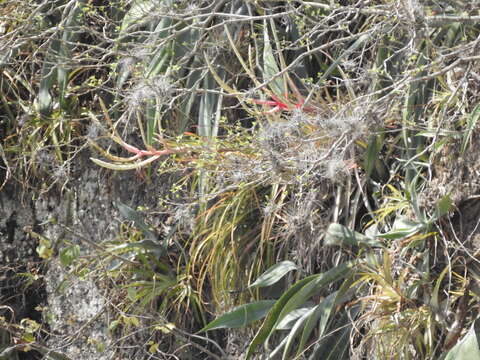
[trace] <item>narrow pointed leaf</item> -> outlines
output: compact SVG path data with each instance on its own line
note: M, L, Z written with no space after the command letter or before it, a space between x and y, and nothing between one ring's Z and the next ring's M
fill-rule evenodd
M287 338L282 358L282 360L286 360L290 359L289 354L290 356L290 350L294 343L297 337L301 332L309 318L315 315L316 311L320 305L317 305L311 309L297 320L296 324L292 328Z
M270 334L275 325L280 322L277 322L278 316L284 306L293 295L297 292L304 286L312 281L317 278L318 275L312 275L299 281L290 287L275 303L268 314L264 322L249 346L246 358L249 359L253 354L256 348L261 344L263 344Z
M53 107L53 100L50 92L53 90L54 83L57 76L57 68L53 60L58 56L60 48L60 42L58 38L53 40L51 45L46 55L46 59L43 65L42 72L42 78L40 82L39 88L38 99L38 109L40 113L45 116L50 115Z
M320 337L319 341L315 347L313 352L308 359L313 360L321 359L324 360L345 360L349 359L350 347L350 334L352 329L351 320L356 318L361 309L361 305L357 305L346 312L343 312L339 319L329 326L328 335Z
M480 105L477 105L473 111L470 115L467 121L467 126L464 137L463 138L461 149L461 154L464 154L470 142L471 137L480 117Z
M150 0L138 0L133 3L129 10L124 17L120 30L120 34L123 34L128 28L131 24L139 22L140 20L144 18L153 10L156 5L156 1Z
M66 110L66 102L65 98L67 94L67 89L69 70L64 66L62 64L65 60L70 58L72 50L75 46L75 43L79 35L79 31L76 29L82 24L81 20L84 13L83 8L85 0L77 0L75 4L69 12L65 25L65 29L62 35L60 48L59 49L59 53L60 57L57 69L57 81L59 89L59 102L61 107Z
M332 223L328 228L325 237L324 241L326 245L333 246L331 245L343 246L347 245L354 246L359 246L361 245L371 247L381 247L382 245L379 241L352 230L340 224L336 223Z
M364 162L364 166L367 177L371 176L375 169L380 177L386 176L386 172L379 158L379 154L383 146L383 134L377 135L371 135L366 152Z
M286 315L304 303L324 286L327 285L348 275L351 269L357 262L351 261L342 264L322 274L318 274L310 276L298 282L285 292L283 296L276 302L267 316L264 322L249 346L246 358L250 359L255 350L260 344L264 344L280 322Z
M253 322L264 318L267 313L274 304L276 300L263 300L254 302L240 306L214 320L198 332L202 332L222 328L237 328L246 326Z
M418 222L410 220L404 217L400 217L395 220L392 230L384 234L377 235L382 238L389 239L395 239L402 238L413 235L424 228L424 225Z
M316 279L307 284L303 287L288 300L278 317L280 322L289 312L303 304L325 286L331 283L344 278L348 275L355 262L351 261L339 265L322 274L318 274Z
M156 244L155 240L157 240L157 236L149 227L145 222L143 214L120 202L116 202L116 206L124 219L128 221L132 221L137 228L142 231L145 237L150 240ZM137 244L138 247L138 243L132 243L132 245Z
M338 291L331 294L324 299L315 309L306 321L303 330L298 347L297 356L302 352L313 330L319 319L322 319L319 328L319 336L323 336L325 330L337 300L339 291Z
M113 170L118 170L122 171L133 170L138 169L144 166L153 162L159 158L160 158L160 155L155 155L150 157L145 160L139 162L135 162L130 164L115 164L107 162L106 162L102 160L94 158L90 158L93 162L100 166Z
M369 34L362 34L351 46L342 53L340 55L328 68L322 75L318 81L317 80L317 84L321 83L334 71L344 58L351 54L352 52L356 50L367 41L370 39L371 35Z
M480 335L480 323L477 319L473 324L471 328L468 332L445 356L444 360L476 360L480 359L480 343L479 339Z
M269 86L272 90L275 95L279 96L283 96L286 92L282 82L282 78L277 76L278 77L274 78L280 71L272 49L270 37L268 32L268 28L265 22L264 27L264 39L263 62L263 69L265 80L271 80Z
M276 264L271 267L265 272L253 283L248 288L264 287L272 285L278 281L289 272L298 268L293 262L287 260Z
M310 311L313 307L309 306L311 307L307 307L296 309L291 312L284 317L280 323L276 326L276 330L290 330L295 324L299 318L303 316Z
M308 360L324 359L322 360L339 360L348 359L348 357L350 346L350 342L349 340L350 336L351 326L340 327L333 333L326 338L320 345Z

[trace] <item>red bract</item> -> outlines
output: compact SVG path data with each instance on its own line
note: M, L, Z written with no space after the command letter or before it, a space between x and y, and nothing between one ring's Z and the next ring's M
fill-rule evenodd
M137 155L135 158L140 158L144 156L159 156L173 154L181 151L178 150L172 149L155 150L157 149L145 150L141 150L135 147L124 142L123 142L122 146L128 151Z
M252 102L256 104L268 106L273 108L265 113L269 114L284 110L285 111L291 111L295 109L301 109L304 104L304 99L297 96L298 102L293 104L288 104L282 101L277 97L275 95L271 95L272 100L268 100L252 99ZM312 112L315 110L310 107L304 109L305 111Z

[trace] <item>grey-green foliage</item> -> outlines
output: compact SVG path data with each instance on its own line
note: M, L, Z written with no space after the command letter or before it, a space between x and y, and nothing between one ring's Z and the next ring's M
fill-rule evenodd
M472 325L470 329L460 341L449 351L441 358L444 360L471 360L480 359L480 344L479 340L480 332L480 326L478 320L475 320Z
M108 129L96 138L115 131L142 149L161 148L171 136L187 131L197 133L182 145L197 147L183 158L175 157L162 168L186 174L196 187L184 201L201 200L188 231L170 234L159 243L156 229L147 224L142 214L122 204L118 207L123 220L132 223L142 238L130 239L109 249L112 260L108 271L123 273L130 297L125 300L146 308L161 297L160 313L171 315L172 308L182 309L178 326L189 324L189 331L229 329L248 324L258 331L249 344L248 355L253 358L262 345L272 345L272 353L285 359L310 353L311 358L347 359L354 321L360 313L366 340L377 337L386 330L396 335L400 333L399 318L422 322L416 315L428 314L429 324L417 324L415 338L402 337L402 346L384 345L400 358L415 353L435 358L443 346L440 328L450 325L440 312L455 312L458 296L473 271L467 260L474 254L467 241L454 242L443 222L458 205L450 194L421 193L433 184L442 191L441 171L432 160L449 140L458 145L462 155L471 155L477 132L479 116L475 51L480 30L467 3L452 0L445 9L433 9L435 3L380 1L359 6L320 2L132 0L104 2L59 0L50 2L2 2L0 28L8 29L2 35L0 99L2 127L8 117L7 135L2 136L2 158L14 167L43 161L37 153L55 151L58 163L75 158L90 125L85 114L90 113ZM283 138L298 130L294 144L278 141L276 153L289 155L287 165L295 164L305 142L315 154L325 152L307 162L345 164L342 175L328 180L315 172L306 184L300 172L286 179L272 174L246 184L240 171L275 172L262 152L273 158L254 138L259 128ZM476 355L476 323L471 312L463 320L472 328L445 358ZM221 125L221 120L235 124L248 116L253 129L237 143L226 138L236 132ZM257 299L263 287L276 285L283 278L287 287L278 299ZM205 327L206 308L216 314L219 302L239 305ZM79 257L78 245L61 249L60 260L66 267ZM263 194L272 190L277 207L266 215ZM366 269L358 265L366 251L379 260ZM227 159L239 177L225 180ZM8 18L6 4L26 7ZM454 64L460 68L461 79L447 78ZM267 113L279 103L274 97L286 102L280 111ZM27 184L34 170L16 177ZM375 340L362 345L376 355ZM294 199L310 203L301 213ZM353 126L368 118L364 133ZM106 144L112 156L123 150ZM214 152L216 163L201 163ZM310 202L311 188L320 195ZM264 272L252 284L250 275ZM349 114L355 121L348 123L342 115ZM129 278L127 269L143 280ZM347 304L353 293L358 304ZM76 127L72 139L67 124ZM376 231L363 236L366 226ZM474 310L476 297L468 298ZM309 273L301 265L310 262ZM219 150L202 154L204 148ZM146 177L156 175L147 168ZM108 105L99 109L100 99ZM418 256L423 261L410 265Z
M75 46L75 43L80 34L84 11L83 7L86 1L82 0L77 0L64 4L65 8L63 14L58 13L53 18L57 23L52 25L61 29L58 33L54 34L44 60L42 68L42 77L40 84L38 95L38 109L41 114L45 116L50 115L55 102L51 95L54 91L54 86L58 87L58 105L62 110L67 110L66 100L68 80L70 72L76 66L69 63L72 56L72 51ZM63 5L61 1L55 1L57 7Z

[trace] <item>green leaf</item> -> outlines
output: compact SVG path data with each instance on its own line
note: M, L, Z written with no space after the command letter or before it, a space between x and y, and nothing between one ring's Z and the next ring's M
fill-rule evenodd
M144 18L157 6L157 2L153 0L139 0L135 1L129 10L124 17L120 30L120 34L123 34L128 28L131 24L140 22Z
M132 221L136 227L140 230L147 239L157 244L157 234L151 230L149 226L145 223L143 214L139 212L120 202L117 202L116 205L120 213L126 221Z
M318 81L317 80L317 85L318 85L322 84L325 79L333 73L333 72L345 57L346 57L356 50L362 45L370 39L371 34L363 34L359 36L359 37L353 44L342 53L339 56L328 68L322 75Z
M327 285L340 279L342 279L349 275L351 269L356 262L355 261L351 261L339 265L322 274L318 274L314 280L304 286L289 299L281 311L278 317L278 322L282 319L290 312L306 302L309 298L318 293L320 289Z
M67 110L66 105L67 86L69 73L66 67L62 64L64 60L62 60L71 58L71 51L76 45L76 41L79 36L79 28L83 25L81 21L84 13L82 9L86 0L77 0L67 16L65 24L65 29L62 35L61 44L59 51L60 59L57 68L57 79L59 94L59 102L62 109Z
M72 264L74 260L78 258L80 254L80 249L79 245L74 245L67 247L63 248L60 252L59 258L62 265L62 266L67 267Z
M465 134L463 138L461 149L461 154L464 154L470 141L473 132L480 117L480 104L475 107L475 108L468 119L467 124L467 126Z
M323 360L345 360L349 359L350 341L349 341L352 328L351 319L354 319L360 310L360 306L355 307L348 312L344 312L338 321L331 325L327 336L321 337L314 349L314 350L309 359L310 360L322 359Z
M60 41L58 38L54 38L48 51L45 62L43 63L42 72L42 77L40 82L37 102L38 104L38 110L41 115L47 116L51 113L53 106L53 100L50 92L53 88L54 83L57 76L57 68L54 61L55 57L59 57L58 56L60 49Z
M364 162L364 166L367 177L371 177L373 171L376 170L377 175L383 178L387 176L386 170L378 157L383 146L384 136L382 133L377 135L371 135L368 144L365 155Z
M350 296L344 296L346 291L350 289L351 283L347 281L342 286L340 290L331 294L322 300L320 304L312 308L309 312L304 314L301 319L299 319L288 336L289 339L286 342L284 352L283 359L290 359L289 354L291 348L300 330L303 329L296 353L296 357L300 357L302 352L305 351L305 347L315 326L320 319L319 329L315 336L319 338L323 337L330 320L331 316L335 311L336 306L349 300Z
M85 1L83 0L76 0L65 17L63 26L64 32L54 35L42 67L42 77L40 83L37 101L38 103L38 111L45 116L49 116L53 108L53 99L51 93L54 89L55 81L58 86L59 99L59 103L64 110L67 102L65 100L69 72L64 65L65 59L71 58L71 50L76 46L75 42L79 34L80 21L83 14L82 7Z
M341 246L349 245L352 246L359 246L361 245L371 247L381 247L382 245L379 241L352 230L340 224L336 223L329 224L324 241L325 245L334 246L332 245Z
M205 76L205 73L198 70L190 72L187 79L186 88L191 89L191 94L188 95L188 97L184 98L183 102L181 106L180 116L181 116L179 128L178 129L179 133L183 133L191 122L192 110L194 103L198 96L196 92L200 84L202 77Z
M277 77L274 79L272 78L280 72L280 71L275 58L271 44L268 28L265 21L264 26L264 38L263 61L263 69L265 80L271 80L269 86L272 90L277 96L283 96L285 93L285 88L282 81L282 77Z
M414 234L424 229L425 225L421 223L407 219L406 217L400 216L395 221L392 230L384 234L380 234L377 236L387 239L394 239L403 238Z
M479 346L480 344L479 340L480 332L480 322L476 319L471 328L467 334L446 354L444 360L476 360L480 359L480 350Z
M134 260L138 252L134 251L130 251L130 252L125 253L120 257L118 256L112 259L109 264L106 268L107 271L114 271L121 267L124 264L130 262ZM113 252L115 250L113 249L109 249L109 251Z
M285 275L289 272L298 268L293 262L287 260L276 264L271 267L258 278L254 283L249 286L249 288L264 287L270 286L278 281Z
M110 249L111 252L116 252L120 250L131 249L142 249L147 251L151 251L156 253L159 255L164 252L163 251L164 249L163 245L157 242L148 239L144 240L130 243L121 244Z
M318 277L319 276L315 274L303 279L299 281L293 285L277 300L268 314L264 322L254 338L250 344L247 355L247 359L252 355L255 350L260 344L264 343L267 338L270 334L274 326L278 325L277 320L280 313L282 309L289 299L304 286Z
M441 136L448 137L447 139L443 139L443 144L447 143L449 140L453 139L457 139L461 138L461 132L457 131L447 130L442 129L440 130L437 129L433 130L427 130L421 131L413 135L417 137L434 138L438 140L436 141L439 141L438 137Z
M432 294L430 298L430 305L434 312L439 312L441 311L440 307L439 296L439 292L441 284L445 276L450 269L451 268L447 265L437 278L435 282L435 285L433 289Z
M449 195L447 194L439 200L436 206L435 219L436 220L447 214L447 213L453 209L453 202Z
M289 356L290 350L295 340L300 333L304 327L309 318L316 315L316 311L320 305L317 305L309 310L309 311L299 318L288 334L282 358L284 360L291 359L287 356Z
M210 331L209 330L224 328L236 328L243 327L253 322L263 318L274 304L276 300L260 300L262 301L253 302L248 304L242 305L223 315L208 324L198 332Z
M198 129L197 131L198 135L209 138L212 137L212 125L213 125L217 108L218 96L219 95L207 92L201 95L200 103L197 126L198 124ZM212 77L210 73L205 75L203 82L203 89L213 89L215 85L214 79Z
M159 47L154 55L150 60L147 68L145 72L145 78L152 79L156 76L164 72L168 66L173 53L172 48L174 44L170 42L163 46ZM159 40L168 36L168 32L167 29L173 25L171 19L163 18L158 24L155 30L156 34L156 38Z
M1 69L5 67L9 64L11 58L14 56L18 53L18 49L16 48L9 47L8 49L4 49L0 55L0 69Z
M39 244L36 249L37 252L39 256L43 259L50 259L53 255L52 242L48 239L40 236L39 240Z
M319 319L321 319L318 337L322 337L339 297L339 291L333 293L328 296L322 301L311 315L306 321L298 347L297 356L299 356L304 349L311 334L313 330Z
M329 284L348 275L353 267L357 262L351 261L342 264L322 274L316 274L308 277L297 282L280 297L269 312L264 322L249 346L246 358L250 359L255 350L260 344L264 344L281 321L286 315L304 303L324 286Z
M276 326L276 330L288 330L292 328L300 317L304 316L307 313L312 309L311 305L310 307L299 308L294 310L285 316L280 323Z

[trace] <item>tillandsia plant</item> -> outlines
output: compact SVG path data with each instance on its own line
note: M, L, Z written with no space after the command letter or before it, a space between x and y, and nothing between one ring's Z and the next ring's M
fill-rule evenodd
M478 218L452 215L453 210L475 209L480 187L478 180L479 58L476 53L480 31L474 2L450 1L440 4L434 1L317 2L309 1L174 1L170 0L92 1L0 2L0 114L2 137L0 155L5 175L1 183L17 179L25 183L59 183L61 192L68 188L69 169L88 142L93 163L108 169L136 171L139 178L151 183L168 173L177 179L170 191L154 193L159 206L135 209L117 203L122 224L115 240L96 248L103 256L89 256L89 265L110 282L117 316L111 326L112 333L127 336L141 332L141 317L154 332L148 341L148 355L189 358L201 351L205 358L227 357L222 345L232 357L356 359L362 357L402 359L462 359L464 353L476 354L478 290ZM233 348L235 343L249 344L247 349ZM193 333L203 328L209 337Z
M427 255L433 241L438 241L439 234L431 227L452 210L452 202L448 195L438 198L430 209L419 203L419 193L427 181L422 167L427 166L425 155L442 143L434 141L443 133L438 125L432 143L426 143L421 139L430 136L428 130L422 131L424 119L431 94L436 88L433 78L426 69L425 58L432 56L428 44L419 42L418 47L419 56L413 59L414 68L410 87L403 113L405 123L402 127L402 137L392 137L393 145L403 140L406 150L401 156L402 162L387 164L394 170L392 179L384 178L386 188L394 189L397 196L385 197L372 208L369 199L363 198L372 218L370 235L365 237L345 229L340 230L330 227L324 240L331 244L338 244L340 240L349 245L375 244L391 249L395 257L401 254L411 256L410 266L402 270L402 261L398 264L392 261L390 252L385 252L375 261L369 260L347 275L351 277L343 284L353 293L362 294L364 290L371 293L358 302L362 307L350 306L331 323L339 327L332 331L348 330L342 333L341 339L352 338L351 328L346 328L345 316L351 320L357 320L366 333L358 347L343 346L329 336L318 335L313 352L306 344L312 322L320 319L328 323L330 319L313 305L302 312L298 309L313 293L313 288L306 285L311 279L295 284L276 301L264 300L243 305L222 316L207 326L204 330L245 325L267 316L251 343L247 356L251 356L258 345L269 341L280 322L289 314L294 318L290 332L279 340L277 347L270 353L271 357L283 351L283 357L288 359L296 338L303 334L296 355L310 354L310 358L328 354L327 358L347 358L351 355L374 352L377 358L434 358L443 351L443 356L449 358L469 347L458 346L449 352L458 334L453 328L449 330L441 330L449 321L438 315L438 291L447 271L435 272ZM273 108L261 114L270 118L281 119L280 113L303 108L303 97L297 97L298 102L290 102L286 94L270 89L264 91L270 99L264 100L253 99L249 102ZM378 188L378 179L385 175L374 156L379 154L382 147L391 145L386 143L379 147L377 141L384 136L380 133L372 137L373 142L366 147L367 153L364 165L368 175L377 178L371 185L373 189ZM394 55L379 63L394 80L397 72ZM250 64L252 59L243 60L236 50L237 58L259 89L265 86L256 80ZM465 321L470 316L462 305L471 295L467 294L454 300L458 301L457 320L461 318ZM383 87L376 93L381 94L381 100L398 101L394 92ZM257 281L273 274L285 274L278 269L289 266L278 263L279 267L274 266ZM434 29L432 33L433 41L443 43L445 32ZM239 92L214 76L224 90L232 95ZM398 41L385 51L400 51L402 43ZM425 274L433 270L437 279L433 288L431 278ZM353 52L359 44L365 43L369 37L364 37L351 47ZM276 76L287 75L286 67L282 71L278 70ZM365 325L367 319L374 319L374 326ZM456 25L446 26L449 31L456 31ZM271 125L282 130L282 122ZM403 188L401 194L391 183ZM389 242L393 239L401 240L398 245ZM395 178L405 170L405 178ZM465 290L465 283L460 281L459 288ZM380 228L385 226L385 221L388 225L382 235ZM294 294L298 296L294 302L291 298ZM378 236L385 241L374 241ZM215 75L215 71L210 63L211 72ZM294 315L295 310L299 310L300 315ZM374 214L383 214L378 219ZM273 127L266 127L268 133ZM323 303L316 305L323 309ZM386 153L393 151L391 146Z
M121 157L103 149L95 139L89 140L92 145L106 160L92 159L96 164L115 170L128 170L139 169L155 162L167 161L174 169L190 171L189 177L201 199L190 238L177 240L185 250L187 258L180 257L175 270L177 279L188 279L191 294L198 294L200 313L209 307L216 312L250 298L250 292L242 291L248 280L291 253L308 254L319 243L310 243L315 231L325 225L325 221L315 208L315 202L326 203L333 199L311 189L317 186L328 189L330 179L340 172L349 173L347 161L354 146L354 140L365 132L364 118L355 116L348 108L334 116L323 116L329 111L303 101L308 96L307 85L300 79L293 81L294 71L285 71L287 64L281 49L281 42L277 35L277 25L272 21L256 21L260 26L251 24L251 45L242 48L230 24L223 24L222 28L226 36L225 48L231 52L237 69L242 69L247 76L228 78L220 67L221 57L213 55L208 47L191 65L201 61L206 65L204 77L192 90L190 109L198 111L197 134L185 131L179 136L158 117L165 111L183 111L184 97L174 97L175 102L161 103L155 92L156 79L150 78L150 85L139 88L134 77L131 81L134 91L141 89L144 96L135 111L126 108L124 113L108 110L99 97L98 104L102 111L101 116L90 113L93 123L106 122L107 137L120 146L112 151L119 149L133 155L129 157ZM160 285L155 290L145 284L142 291L138 280L131 283L145 299L164 298L178 302L192 302L190 297L173 296L176 287L175 281L164 287ZM246 130L228 123L235 121L224 116L230 112L225 105L234 98L240 109L234 112L252 117L254 127ZM124 121L137 120L143 146L134 146L125 137L132 136L125 132ZM156 75L176 77L179 71L167 67ZM241 90L247 84L255 86L268 98L262 99L255 91ZM313 269L317 267L316 261L306 258L301 267ZM254 9L242 5L237 11L251 11L255 20ZM141 72L143 62L131 66ZM258 79L254 69L255 65L262 70ZM155 115L147 120L151 109L156 109ZM324 75L324 79L335 69L334 65ZM160 43L165 46L167 31ZM178 37L170 36L169 41L176 42ZM176 60L177 54L167 54ZM179 324L186 320L176 319ZM153 136L147 135L153 129ZM127 90L127 95L135 94Z

